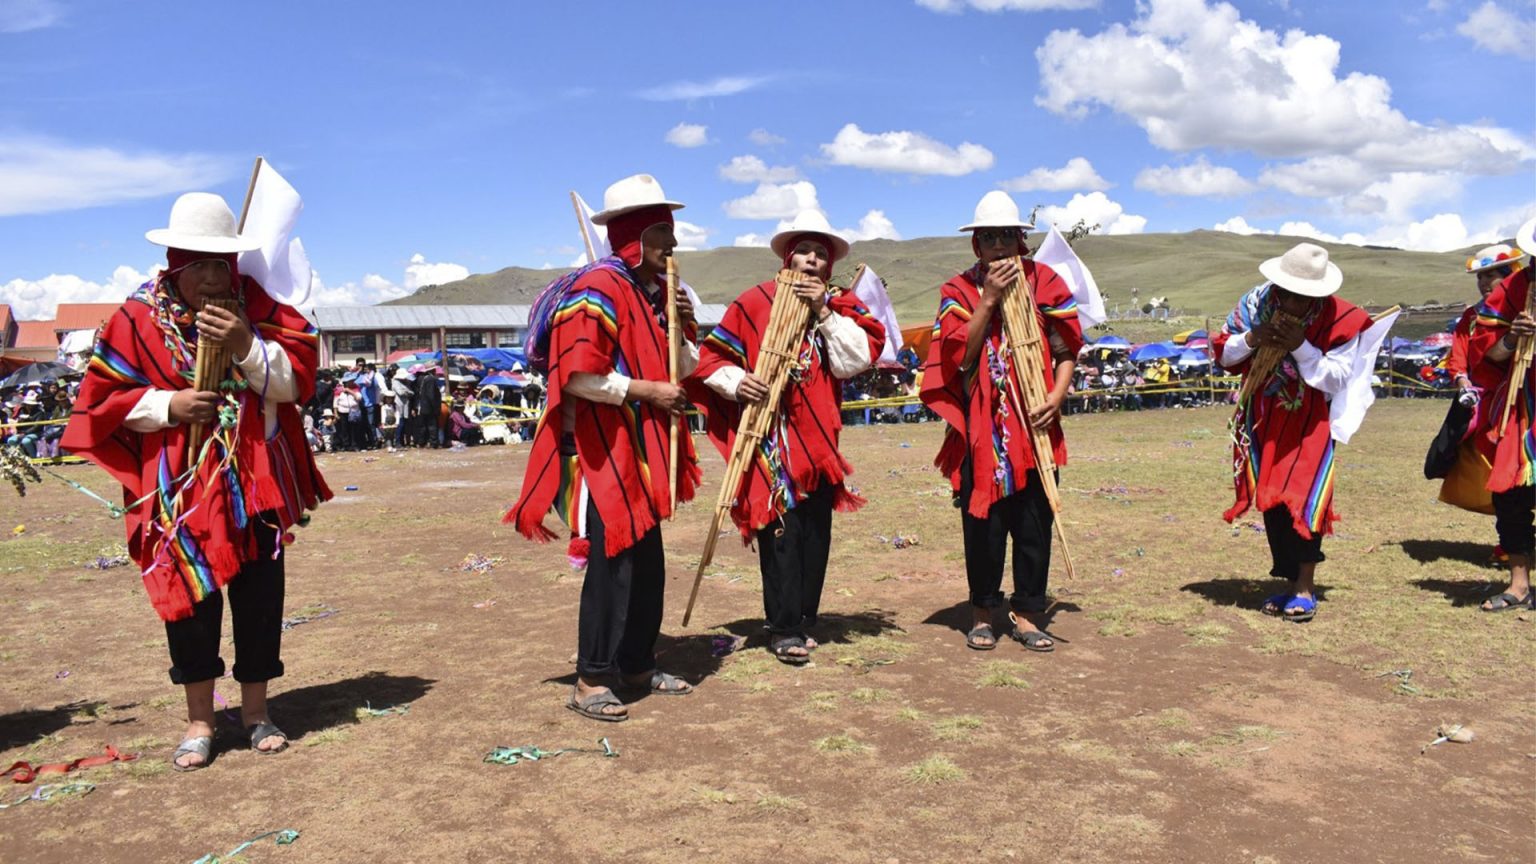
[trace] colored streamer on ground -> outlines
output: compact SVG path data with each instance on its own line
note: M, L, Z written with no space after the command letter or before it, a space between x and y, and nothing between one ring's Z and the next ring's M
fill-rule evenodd
M495 748L485 756L483 762L507 765L514 765L524 762L535 762L568 753L592 753L611 758L617 758L621 753L612 747L608 739L604 737L597 740L601 749L593 748L564 748L552 751L545 751L535 746L511 747L500 746Z
M266 832L242 843L222 856L212 853L207 854L196 860L192 864L223 864L236 857L255 844L269 837L275 837L275 844L279 846L291 845L299 838L300 832L291 828L277 831Z
M88 794L96 788L95 784L84 782L73 782L64 784L44 784L39 786L31 792L10 803L0 803L0 810L8 809L30 801L45 803L53 799L71 796L82 796Z

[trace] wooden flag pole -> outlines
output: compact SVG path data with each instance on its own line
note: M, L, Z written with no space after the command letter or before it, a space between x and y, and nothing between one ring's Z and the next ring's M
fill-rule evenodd
M669 253L666 259L666 312L667 320L669 381L675 387L679 382L682 327L678 319L677 296L679 280L675 256ZM675 519L677 506L679 470L678 465L679 441L681 423L678 415L669 414L669 457L668 462L670 498L669 519Z

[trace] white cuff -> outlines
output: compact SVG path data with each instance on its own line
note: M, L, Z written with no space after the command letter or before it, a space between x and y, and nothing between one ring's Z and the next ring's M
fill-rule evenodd
M169 406L175 391L156 389L147 389L126 417L122 425L133 432L142 433L154 432L176 425L169 419Z
M564 390L566 394L603 404L616 405L625 402L631 378L616 372L611 372L603 375L581 372L573 373Z
M699 350L696 343L683 339L682 344L683 348L679 360L679 381L692 375L699 363Z
M1238 365L1252 354L1253 350L1249 344L1247 331L1230 337L1225 343L1221 355L1220 361L1222 365L1229 368Z
M818 322L817 329L826 344L829 370L836 379L852 378L868 369L873 362L868 339L862 328L846 316L833 312Z
M1299 365L1316 364L1323 355L1322 351L1307 341L1303 341L1298 347L1291 352Z
M739 386L746 376L748 372L740 367L727 365L718 369L705 379L705 385L724 398L734 401L739 401L738 396Z

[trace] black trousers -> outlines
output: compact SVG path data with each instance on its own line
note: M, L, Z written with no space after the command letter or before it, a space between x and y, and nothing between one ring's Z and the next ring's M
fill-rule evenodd
M1495 514L1498 539L1506 554L1523 554L1529 556L1536 544L1533 511L1536 507L1536 486L1520 486L1501 493L1493 493L1492 498Z
M823 590L830 547L830 535L835 492L832 486L824 486L810 494L794 508L784 513L781 520L759 530L756 537L759 554L765 615L770 633L802 635L803 629L815 623Z
M970 602L973 606L992 608L1003 604L1001 588L1008 541L1012 537L1013 594L1008 598L1012 609L1021 613L1042 613L1049 605L1046 597L1051 553L1051 535L1055 517L1036 471L1030 471L1025 488L994 503L985 518L976 518L962 508L962 531Z
M664 552L660 526L654 527L629 548L611 558L604 553L606 529L595 504L589 501L586 513L590 552L581 594L579 615L578 674L587 679L618 673L632 675L656 669L654 649L661 627L666 576Z
M1292 515L1288 507L1280 505L1263 512L1266 536L1272 556L1271 576L1294 582L1298 578L1301 565L1308 563L1320 563L1326 560L1321 548L1322 535L1316 532L1310 540L1302 538L1295 528Z
M285 669L280 658L282 612L285 582L283 555L273 560L272 555L277 543L277 533L264 523L277 521L274 513L264 513L259 518L256 530L259 550L256 559L247 562L227 585L235 649L234 679L242 683L258 683L282 676ZM169 672L172 683L182 685L219 678L226 672L220 649L224 600L222 591L215 591L196 604L190 617L165 624L172 665Z

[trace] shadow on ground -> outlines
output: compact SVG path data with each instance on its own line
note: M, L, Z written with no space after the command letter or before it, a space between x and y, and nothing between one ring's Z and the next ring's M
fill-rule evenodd
M1481 568L1490 565L1491 544L1463 541L1441 540L1402 540L1396 544L1414 561L1420 563L1430 563L1442 560L1450 560L1463 562Z
M397 676L375 671L357 677L280 692L269 699L269 707L272 717L294 741L310 733L333 727L358 723L357 710L368 706L377 709L412 703L425 695L437 681L414 676Z
M103 702L78 701L45 709L31 709L0 715L0 751L28 744L71 725L71 717L79 712L94 713L107 705Z
M1492 581L1451 580L1428 578L1414 581L1412 584L1423 590L1442 594L1456 607L1479 606L1484 600L1498 595L1507 582L1498 580Z
M1260 610L1267 598L1274 595L1287 593L1291 583L1277 579L1269 580L1237 579L1227 578L1188 583L1182 586L1180 590L1197 594L1218 605ZM1317 583L1314 587L1314 597L1319 603L1326 600L1329 586Z

